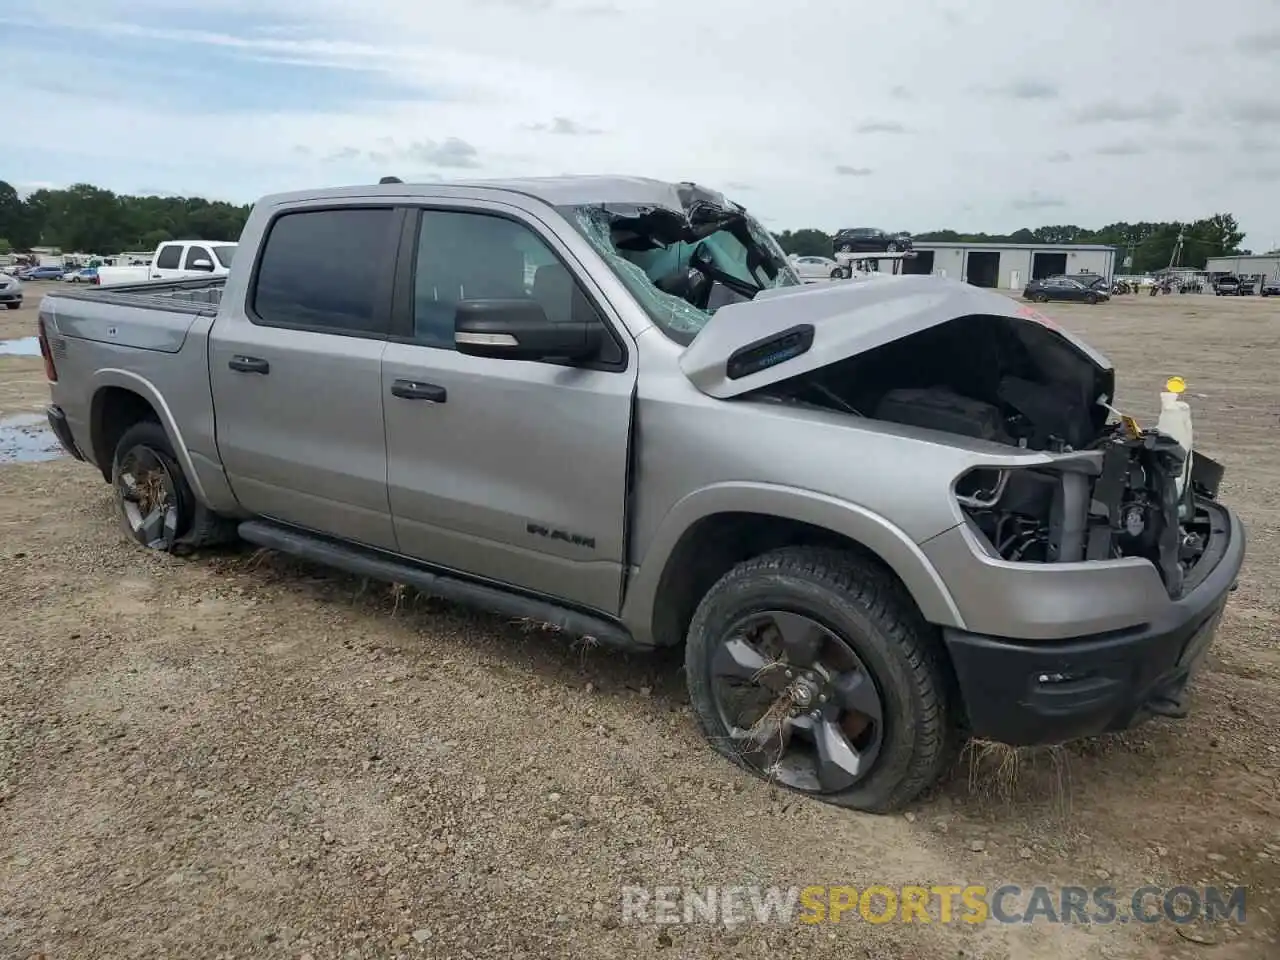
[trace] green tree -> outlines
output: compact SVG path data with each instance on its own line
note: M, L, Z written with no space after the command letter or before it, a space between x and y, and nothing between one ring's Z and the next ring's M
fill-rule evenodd
M800 256L830 256L832 252L832 239L830 235L816 229L807 228L794 231L786 230L774 235L785 253Z

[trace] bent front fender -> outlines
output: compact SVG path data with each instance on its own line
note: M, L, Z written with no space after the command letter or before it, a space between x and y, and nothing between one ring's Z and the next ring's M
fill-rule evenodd
M839 534L859 544L879 557L902 580L926 619L932 623L963 629L963 618L949 590L922 550L905 532L880 515L854 504L820 493L781 485L751 482L727 482L704 487L679 500L664 517L648 547L624 599L621 619L641 643L654 644L653 627L657 605L663 601L658 592L668 563L685 533L698 522L719 514L748 513L800 522Z

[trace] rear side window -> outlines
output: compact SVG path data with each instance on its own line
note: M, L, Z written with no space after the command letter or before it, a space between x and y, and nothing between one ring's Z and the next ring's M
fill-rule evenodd
M156 258L154 266L160 269L175 269L179 268L182 250L182 246L177 244L163 246L160 250Z
M357 334L385 334L389 324L389 310L385 298L396 238L396 215L392 208L310 210L282 215L271 225L259 263L252 296L252 313L258 323Z

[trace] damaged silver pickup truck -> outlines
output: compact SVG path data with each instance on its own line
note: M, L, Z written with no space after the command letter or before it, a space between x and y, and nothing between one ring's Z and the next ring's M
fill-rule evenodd
M940 775L952 746L968 735L1019 745L1061 742L1184 712L1186 681L1211 640L1245 554L1242 525L1216 498L1222 467L1113 411L1114 372L1103 357L1032 310L965 284L922 275L801 285L772 237L742 208L707 188L637 179L577 177L421 185L391 183L266 197L254 207L228 277L54 292L39 307L39 337L53 396L48 418L64 445L114 485L125 527L144 546L177 552L234 537L365 576L379 577L631 651L684 643L691 705L713 747L752 772L828 802L877 812L902 808Z

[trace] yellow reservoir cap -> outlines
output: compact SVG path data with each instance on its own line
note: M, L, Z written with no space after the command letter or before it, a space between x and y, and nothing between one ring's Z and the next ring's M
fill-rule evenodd
M1186 383L1184 379L1178 376L1173 376L1166 381L1166 391L1175 394L1180 394L1186 390Z

